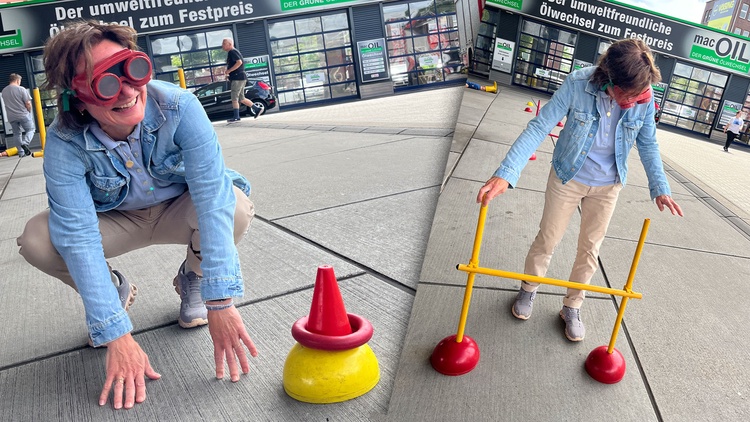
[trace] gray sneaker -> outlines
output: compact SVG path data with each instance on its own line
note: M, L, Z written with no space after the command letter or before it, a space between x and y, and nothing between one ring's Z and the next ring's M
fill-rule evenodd
M533 308L533 301L536 295L536 291L530 292L525 291L521 288L519 291L515 301L512 308L512 314L517 318L523 320L527 320L531 315Z
M181 307L178 322L182 328L191 328L207 324L207 310L202 300L200 289L202 278L192 271L185 273L185 262L183 262L176 277L173 282L176 292L180 295L181 301Z
M566 325L565 330L565 334L568 340L575 342L583 340L585 336L585 328L580 318L580 309L564 306L560 312L560 317L564 320Z
M121 306L127 311L133 303L138 292L138 290L135 284L131 283L117 270L112 270L112 273L116 276L119 281L119 286L116 286L119 298L121 302ZM90 337L89 336L88 343L89 347L95 347ZM97 347L107 347L105 345Z

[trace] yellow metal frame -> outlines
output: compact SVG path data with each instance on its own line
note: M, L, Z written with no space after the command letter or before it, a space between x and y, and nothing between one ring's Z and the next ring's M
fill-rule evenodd
M460 318L455 342L462 343L464 335L474 282L476 274L480 274L520 280L524 280L542 284L546 284L619 296L623 297L607 351L612 354L627 303L629 298L642 299L642 294L632 291L632 284L650 223L650 219L645 219L626 284L622 290L615 289L562 280L536 276L488 268L479 267L479 258L487 211L487 205L481 205L471 259L468 265L461 264L457 265L457 269L468 273L468 275Z

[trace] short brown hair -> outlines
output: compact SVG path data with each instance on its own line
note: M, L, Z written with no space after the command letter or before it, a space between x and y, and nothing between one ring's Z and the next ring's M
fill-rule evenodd
M113 24L103 24L90 20L65 23L65 29L47 41L44 48L43 61L46 77L43 89L56 89L58 93L58 112L63 125L71 128L80 127L92 121L88 113L80 113L75 106L80 104L80 100L67 94L70 106L68 111L63 110L62 95L71 88L72 81L76 74L76 68L81 57L85 62L85 70L90 82L94 64L91 55L91 51L94 46L105 40L110 40L126 48L137 50L135 30L128 26Z
M659 70L655 65L651 50L645 42L639 39L631 38L614 42L600 58L596 69L590 81L599 87L601 87L610 82L627 92L643 91L651 85L661 81L661 75Z
M9 76L9 83L15 83L16 81L20 81L22 78L19 74L13 73L12 72Z

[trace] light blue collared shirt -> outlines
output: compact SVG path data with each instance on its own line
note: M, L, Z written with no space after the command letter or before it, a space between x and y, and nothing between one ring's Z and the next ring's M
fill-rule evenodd
M122 159L131 177L130 184L131 188L121 204L115 209L120 210L134 210L147 208L158 204L181 195L188 189L186 184L159 180L152 178L144 164L142 149L140 142L141 124L139 123L125 141L114 141L96 122L90 124L91 133L111 152L116 152Z
M581 168L572 179L587 186L604 186L613 185L619 182L615 158L615 138L616 126L621 114L621 109L615 100L604 91L599 91L596 101L599 118L599 126L592 145Z

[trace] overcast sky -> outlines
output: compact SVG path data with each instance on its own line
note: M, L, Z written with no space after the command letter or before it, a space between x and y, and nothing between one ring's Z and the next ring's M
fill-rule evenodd
M700 23L705 7L706 0L615 0L621 3L628 4L659 13L665 15L676 17L688 21L696 23Z

